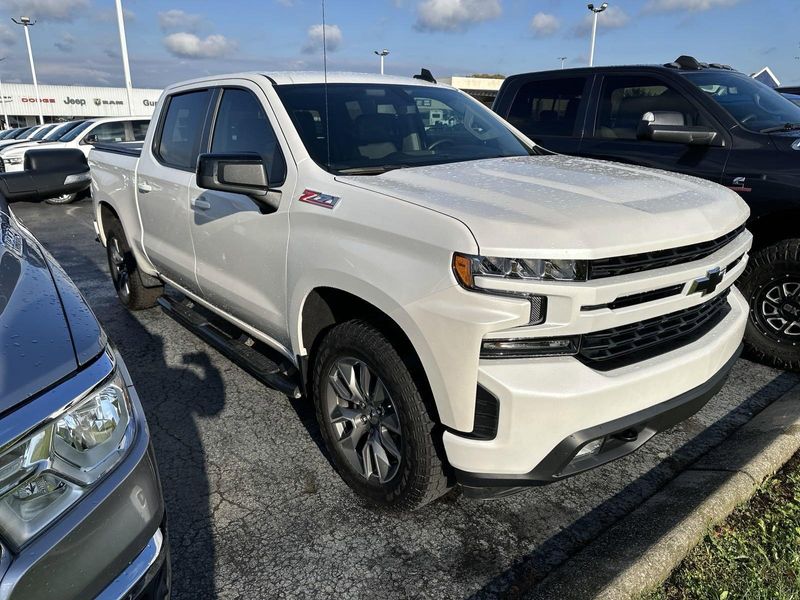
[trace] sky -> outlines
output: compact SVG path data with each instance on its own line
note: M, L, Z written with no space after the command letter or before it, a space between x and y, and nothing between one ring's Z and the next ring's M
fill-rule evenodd
M588 60L591 16L584 1L575 0L326 0L328 67L332 70L375 72L380 66L375 50L387 48L386 72L410 76L424 66L440 77L478 73L512 73L559 68L563 56L567 67L584 66ZM203 75L248 70L305 70L322 68L322 0L123 0L133 86L159 88L174 82ZM800 84L800 0L609 0L610 8L599 16L595 65L669 62L684 53L703 61L725 63L749 74L768 64L784 84ZM2 81L31 82L22 28L11 21L12 16L28 15L38 20L30 31L39 83L122 86L123 76L114 0L0 0L0 59Z

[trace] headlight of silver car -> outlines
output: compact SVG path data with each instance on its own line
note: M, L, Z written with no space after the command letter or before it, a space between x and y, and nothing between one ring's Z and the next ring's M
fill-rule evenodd
M49 423L0 453L0 530L11 544L19 548L53 521L84 494L121 460L132 441L133 429L130 400L124 381L119 373L115 374L82 399L54 417Z
M6 164L13 165L18 165L23 163L24 157L10 156L8 157L3 158L3 160Z

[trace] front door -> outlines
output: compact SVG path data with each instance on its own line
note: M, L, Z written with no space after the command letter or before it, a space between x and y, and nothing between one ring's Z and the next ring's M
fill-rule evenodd
M579 154L587 157L603 159L684 173L717 182L721 180L729 148L723 145L724 135L719 125L699 106L669 82L653 75L624 74L604 77L600 93L594 123L581 143ZM713 146L702 146L637 139L637 130L644 113L664 111L681 113L685 126L706 126L719 132Z
M268 209L264 204L245 195L200 189L193 180L190 189L191 230L196 254L196 274L203 297L217 307L269 336L286 347L290 345L286 315L286 255L289 231L288 207L286 201L291 195L296 177L293 165L288 166L275 130L271 124L271 115L264 92L251 81L238 81L222 90L210 137L210 153L257 153L262 157L267 168L271 196L277 202L284 199L277 211Z

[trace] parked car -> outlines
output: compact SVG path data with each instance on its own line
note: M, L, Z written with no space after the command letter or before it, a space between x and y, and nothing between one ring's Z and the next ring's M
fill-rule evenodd
M800 172L797 167L800 147L800 108L765 85L726 66L702 63L685 56L663 66L596 67L515 75L504 81L493 107L496 112L543 147L556 152L675 171L720 183L741 194L752 210L748 225L754 236L754 255L740 283L749 304L750 315L745 340L753 357L779 368L800 370L800 208Z
M10 136L0 141L0 149L2 149L31 140L36 135L44 129L46 134L51 129L51 125L39 125L23 129L12 136Z
M84 155L76 150L54 153L43 148L28 153L29 171L0 175L0 348L0 538L0 597L7 599L57 598L61 600L116 599L163 600L169 597L170 572L164 503L145 415L125 364L72 281L54 259L16 219L8 206L9 202L37 200L67 191L77 191L88 185L89 175Z
M106 117L86 120L63 135L49 146L53 149L60 148L79 148L86 156L94 144L113 142L135 142L143 140L149 124L149 117ZM28 144L19 144L4 150L0 145L0 160L2 164L0 171L15 172L22 170L26 153L32 146ZM79 198L81 194L65 194L54 198L47 199L48 204L68 204Z
M143 146L98 145L89 153L97 233L107 249L111 277L121 302L133 311L161 304L168 312L260 378L291 396L311 398L329 454L345 482L373 503L411 509L439 497L456 481L472 495L489 496L561 479L632 452L661 430L693 414L720 388L739 352L748 307L733 284L746 265L752 236L743 228L749 209L735 193L710 182L602 162L545 155L484 106L458 90L416 79L331 73L251 74L202 79L172 86L163 93ZM181 294L162 295L165 283Z

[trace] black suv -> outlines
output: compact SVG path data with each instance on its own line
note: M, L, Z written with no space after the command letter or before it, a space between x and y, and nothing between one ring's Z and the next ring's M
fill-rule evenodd
M739 193L752 209L748 226L755 238L750 263L739 284L751 307L745 340L752 356L780 368L800 370L800 107L768 87L725 65L701 63L691 57L684 56L663 66L626 66L573 69L515 75L504 81L492 109L541 146L555 152L676 171L717 182Z

